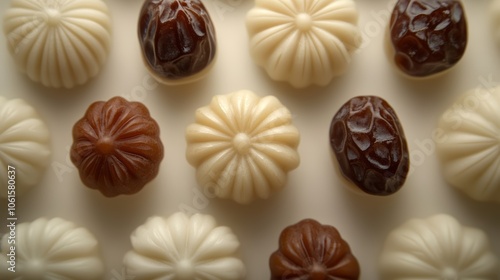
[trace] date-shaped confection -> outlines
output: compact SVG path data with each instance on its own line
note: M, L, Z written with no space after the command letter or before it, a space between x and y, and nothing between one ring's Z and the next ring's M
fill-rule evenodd
M353 98L343 105L333 118L330 129L330 143L343 175L365 193L382 196L393 194L401 188L405 181L409 168L409 153L403 129L395 112L389 104L380 97L372 96L362 96Z
M328 225L323 225L316 221L311 219L306 219L284 229L281 234L279 240L279 248L271 256L269 262L272 280L290 279L299 280L305 279L316 280L325 279L354 280L359 279L360 271L359 263L352 253L348 244L341 236L335 227Z
M465 51L467 43L467 24L464 9L460 0L398 0L392 14L389 29L389 36L394 54L393 58L395 65L407 75L417 77L425 77L440 73L454 66L461 58Z
M160 163L163 158L163 146L159 136L160 130L155 120L151 118L148 109L140 102L129 102L120 97L115 97L106 102L101 101L93 103L87 110L83 118L76 123L73 128L73 144L70 152L71 160L79 170L81 181L90 188L97 189L105 196L112 197L121 194L133 194L141 190L145 184L155 178L158 172Z
M206 9L200 0L145 0L140 14L138 28L139 39L145 64L153 76L160 82L166 84L180 84L195 81L205 76L213 64L216 53L216 39L214 26Z

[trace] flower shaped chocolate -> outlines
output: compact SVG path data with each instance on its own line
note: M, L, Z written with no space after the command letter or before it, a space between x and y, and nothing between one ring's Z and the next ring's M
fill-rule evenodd
M87 229L77 226L71 222L58 218L49 219L40 218L30 223L17 224L14 244L10 234L5 234L2 239L2 250L0 256L0 278L6 280L35 279L61 279L84 280L102 280L104 275L104 267L96 238ZM15 250L11 251L11 246L15 246ZM8 270L11 266L15 272Z
M323 225L312 219L306 219L284 229L280 236L279 243L279 249L271 255L269 262L272 280L291 279L289 280L322 279L350 280L359 278L360 270L358 262L352 254L349 245L341 237L339 233L333 226Z
M50 155L49 139L50 133L47 126L38 115L33 107L32 107L23 100L19 99L8 100L0 96L0 166L1 170L0 175L1 197L6 197L13 194L20 195L39 182L49 161Z
M115 97L106 102L95 102L88 109L84 117L73 126L73 137L74 141L71 150L71 159L80 172L80 176L85 185L91 188L100 190L105 196L110 197L122 194L133 194L142 189L144 185L157 176L160 162L163 158L163 146L159 136L160 132L159 127L155 120L151 118L148 110L143 104L136 102L129 102L120 97Z
M436 150L441 163L445 179L453 186L462 191L474 199L481 201L495 201L500 203L500 87L489 89L477 89L469 91L457 100L442 116L437 127L442 135L436 146Z
M252 92L243 90L226 95L215 96L209 106L203 107L196 111L196 121L186 129L187 150L186 155L189 163L197 168L197 178L200 185L222 198L231 198L240 203L249 203L257 197L262 198L268 198L272 192L285 186L287 172L297 167L300 161L297 151L300 136L298 131L291 123L291 114L274 96L259 97Z
M57 88L63 87L68 88L83 84L98 74L108 55L111 38L111 22L106 1L98 0L13 0L10 7L6 12L3 25L9 50L21 71L26 73L31 80L41 83L45 86Z
M196 214L190 217L179 211L168 218L154 217L149 218L144 225L137 228L131 236L133 249L126 254L123 261L126 268L126 276L136 280L172 279L183 280L231 280L242 279L245 275L245 268L243 262L234 256L239 248L239 241L230 228L223 226L217 226L214 218L208 215Z
M413 279L440 280L462 279L493 280L500 279L500 260L491 252L489 240L485 233L479 229L462 226L457 220L450 216L441 214L425 219L412 219L390 233L385 243L380 259L381 279L388 280Z
M361 36L357 25L358 13L353 0L255 0L255 6L247 15L246 25L250 38L250 46L251 54L256 64L265 68L271 78L280 81L288 81L293 87L302 88L313 84L325 86L335 77L345 72L351 59L351 53L360 46Z

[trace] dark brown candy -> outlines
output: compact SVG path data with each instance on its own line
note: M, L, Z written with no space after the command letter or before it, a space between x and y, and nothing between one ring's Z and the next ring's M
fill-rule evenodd
M343 105L333 118L330 129L330 144L337 159L342 173L346 177L364 192L374 195L391 195L400 189L404 183L409 169L409 152L403 129L396 114L389 104L381 98L373 96L361 96L353 98Z
M160 129L155 120L151 118L148 110L143 104L136 102L129 102L120 97L115 97L106 102L96 102L90 105L85 114L73 127L73 144L70 151L71 160L79 170L80 177L84 184L91 188L100 190L104 196L111 197L121 194L133 194L141 190L143 186L157 176L160 163L163 158L163 146L160 139Z
M200 0L145 0L140 14L138 28L139 39L145 63L154 76L160 81L167 84L181 83L203 73L215 58L216 50L216 42L215 29L206 9Z
M398 0L391 17L390 24L390 38L394 51L394 60L397 67L410 76L423 77L439 73L452 67L461 59L465 51L467 43L467 24L463 6L459 0Z
M269 262L271 273L271 280L322 280L326 279L349 280L359 279L360 271L359 263L352 253L349 246L346 241L342 239L337 229L332 226L327 225L323 225L312 219L307 219L283 229L279 239L279 248L271 256Z

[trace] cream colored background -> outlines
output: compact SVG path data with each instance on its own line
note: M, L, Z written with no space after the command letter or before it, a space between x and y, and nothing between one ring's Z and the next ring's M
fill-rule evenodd
M383 50L383 33L389 13L387 0L357 0L365 42L355 56L348 72L325 88L313 87L298 91L285 84L271 81L263 70L254 65L249 56L244 19L253 2L249 0L204 0L217 28L219 55L215 67L207 78L195 84L177 87L158 86L143 67L135 28L142 0L108 0L113 22L113 44L109 59L99 76L83 87L68 91L48 89L34 83L17 71L12 59L8 56L4 36L0 40L0 96L24 98L35 107L47 122L52 134L53 157L42 183L18 200L17 210L19 221L26 222L44 216L65 218L91 230L100 242L107 269L106 280L120 280L122 255L130 249L129 234L151 215L169 215L182 208L214 215L220 224L232 227L241 242L241 256L247 267L249 280L269 279L268 257L277 248L278 236L283 228L304 218L311 218L336 226L351 246L361 265L363 280L377 279L376 265L383 241L390 230L412 217L425 217L438 213L447 213L456 217L464 224L484 229L491 238L493 250L500 256L500 204L474 202L448 186L442 179L433 147L432 134L439 116L458 95L471 88L494 85L500 82L500 49L494 42L489 22L487 0L464 0L469 22L469 46L460 64L444 77L428 82L407 80L392 70ZM301 162L299 168L290 173L288 186L269 200L256 202L248 206L241 206L229 201L200 197L195 181L194 170L185 159L184 128L193 121L195 109L208 103L213 95L229 93L241 89L250 89L261 95L274 94L294 113L294 123L301 132L300 154ZM68 157L72 126L82 115L90 103L97 100L106 100L115 95L143 101L161 126L165 155L159 176L136 195L108 198L83 186ZM396 110L405 129L412 156L412 172L402 190L390 198L358 196L343 187L343 182L334 169L328 141L328 131L331 118L344 102L355 95L379 95L389 101ZM1 0L0 11L5 11L9 1ZM0 219L4 222L6 212L1 210ZM1 234L7 230L0 227Z

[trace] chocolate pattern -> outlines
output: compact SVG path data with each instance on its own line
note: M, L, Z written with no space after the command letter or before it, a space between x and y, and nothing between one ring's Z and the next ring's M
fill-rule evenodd
M160 137L159 125L151 117L147 108L139 102L130 102L120 97L115 97L106 102L101 101L93 103L88 109L83 117L73 126L73 144L70 152L71 160L79 170L81 179L88 187L100 190L106 197L112 197L121 194L133 194L141 190L144 185L156 177L160 163L163 158L163 146Z

